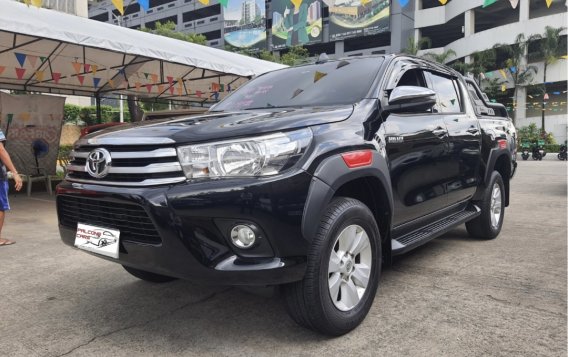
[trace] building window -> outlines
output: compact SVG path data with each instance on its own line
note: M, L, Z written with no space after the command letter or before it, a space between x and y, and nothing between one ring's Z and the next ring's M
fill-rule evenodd
M134 13L138 13L140 11L140 7L138 3L132 3L131 5L125 6L124 7L124 16L129 15ZM113 14L116 16L120 16L120 14L117 9L113 10Z
M176 0L150 0L149 4L150 8L156 7L164 5L171 3L175 3Z
M92 20L104 22L108 22L109 18L108 13L106 12L89 18Z
M205 23L205 21L203 20L199 20L201 21L197 21L196 24L197 25L201 25Z
M214 30L216 31L212 31L203 33L200 33L205 36L208 42L209 41L215 40L221 38L221 31L219 30Z
M213 22L218 20L218 17L214 17L212 18L208 21Z

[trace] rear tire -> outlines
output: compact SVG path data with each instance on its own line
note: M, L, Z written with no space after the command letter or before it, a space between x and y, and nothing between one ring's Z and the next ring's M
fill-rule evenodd
M292 319L300 325L330 336L340 336L356 328L366 316L374 300L381 269L381 243L379 230L372 212L361 202L352 198L337 197L329 204L319 224L318 232L312 243L308 253L306 275L302 281L283 286L286 308Z
M176 280L176 278L171 277L158 274L137 269L123 265L123 268L129 273L139 279L150 282L157 283L164 283Z
M503 180L499 172L493 171L488 185L481 201L477 202L481 210L481 214L474 219L466 223L466 229L471 236L482 239L493 239L497 237L501 230L504 218L505 210L505 193Z

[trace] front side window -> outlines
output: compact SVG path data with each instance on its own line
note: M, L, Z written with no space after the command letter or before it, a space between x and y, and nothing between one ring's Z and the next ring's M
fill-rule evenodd
M376 77L383 60L382 56L365 58L324 62L326 63L289 68L268 73L250 81L237 91L213 107L211 111L225 111L281 107L322 106L348 104L354 104L367 96Z
M437 93L438 99L436 109L442 113L458 113L462 112L462 105L460 99L457 81L453 78L444 76L437 73L430 73L433 89Z

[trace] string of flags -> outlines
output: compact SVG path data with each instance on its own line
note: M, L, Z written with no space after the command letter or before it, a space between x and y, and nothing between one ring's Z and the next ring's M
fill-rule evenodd
M484 0L482 7L483 8L487 7L494 4L495 3L500 0ZM512 8L515 9L518 7L519 1L520 0L509 0L510 3ZM398 0L399 4L401 8L407 6L410 1L408 0ZM550 8L554 0L544 0L547 6L547 8ZM444 6L445 5L450 1L448 0L438 0L440 4ZM202 3L207 2L208 5L209 0L197 0ZM224 0L225 2L228 0Z
M101 68L98 64L78 62L77 58L70 62L71 75L65 75L59 72L55 72L45 69L41 69L43 64L48 60L46 57L16 52L14 55L19 66L13 67L18 80L25 80L26 74L38 82L51 81L58 84L62 78L66 78L75 77L79 85L84 86L91 86L96 89L100 88L102 84L106 84L113 89L134 89L141 92L162 94L169 91L172 96L176 94L180 96L187 95L194 95L200 98L213 98L218 101L220 93L233 91L237 88L228 84L213 82L198 90L191 91L189 86L193 84L190 79L175 78L172 76L165 76L168 83L163 83L158 73L140 72L131 73L129 80L125 76L125 67L115 69L118 76L123 75L125 80L120 80L121 84L117 86L115 76L109 79L106 73L107 79L96 75L102 70L108 72L110 68ZM6 71L7 66L0 66L0 75ZM134 82L133 88L129 81ZM133 76L139 80L132 79ZM51 78L49 78L49 73L51 73ZM187 81L187 85L183 84Z

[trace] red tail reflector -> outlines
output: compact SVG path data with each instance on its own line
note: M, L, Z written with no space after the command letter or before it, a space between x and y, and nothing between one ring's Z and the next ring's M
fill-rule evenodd
M505 140L498 140L498 148L501 149L506 149L507 147L507 141Z
M356 168L360 167L369 166L372 164L372 151L368 150L362 151L356 151L342 154L342 157L346 165L350 168Z

